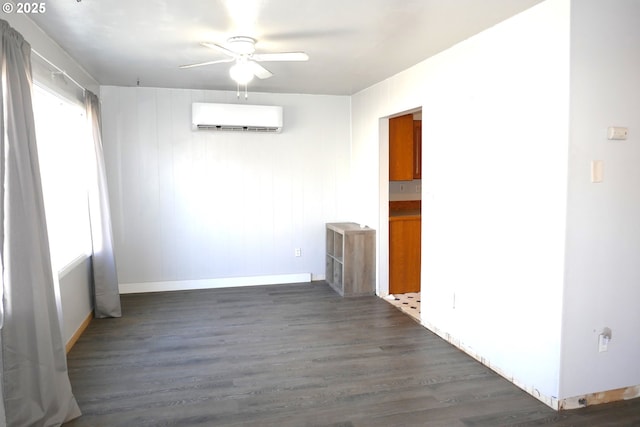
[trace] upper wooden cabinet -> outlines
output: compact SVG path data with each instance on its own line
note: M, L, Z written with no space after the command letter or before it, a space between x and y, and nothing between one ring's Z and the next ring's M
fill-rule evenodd
M421 120L414 120L413 125L413 179L421 179L422 161L422 142L421 138L422 136L422 131Z
M412 113L389 119L389 181L409 181L421 177L421 121L414 121Z
M413 179L413 114L409 114L389 119L389 181L405 181Z

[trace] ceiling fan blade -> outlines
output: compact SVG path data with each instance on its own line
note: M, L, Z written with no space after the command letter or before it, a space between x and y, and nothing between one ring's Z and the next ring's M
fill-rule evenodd
M269 78L273 76L273 73L272 73L261 65L256 62L250 61L249 64L251 64L251 68L255 76L259 78L260 79L264 79Z
M213 43L206 42L202 42L201 45L212 49L217 50L230 56L234 58L240 57L239 56L239 54L224 47L220 45Z
M306 53L302 52L284 52L280 53L275 53L253 54L250 58L257 61L306 61L310 58Z
M192 68L197 67L215 64L220 63L225 63L232 62L235 60L232 58L228 58L230 59L216 60L199 63L184 65L179 66L179 68L184 69Z

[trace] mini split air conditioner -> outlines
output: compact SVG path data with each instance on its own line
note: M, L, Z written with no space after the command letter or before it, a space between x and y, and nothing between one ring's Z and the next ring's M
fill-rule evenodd
M257 105L235 104L193 103L192 108L192 130L205 129L223 131L242 131L265 132L281 132L283 121L283 108L280 106L267 106Z

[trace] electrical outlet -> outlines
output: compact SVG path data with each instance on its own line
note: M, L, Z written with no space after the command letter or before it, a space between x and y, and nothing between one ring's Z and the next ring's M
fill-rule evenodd
M295 248L295 249L294 253L295 257L300 257L302 256L301 249L302 248Z
M599 352L606 352L608 349L609 337L603 334L600 334L599 337Z
M608 351L608 345L612 337L612 332L610 328L606 327L605 327L599 335L598 345L599 351L600 352L604 352Z

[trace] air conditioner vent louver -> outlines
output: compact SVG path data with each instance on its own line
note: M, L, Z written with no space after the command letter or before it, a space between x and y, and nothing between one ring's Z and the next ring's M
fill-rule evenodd
M272 127L266 127L244 126L232 126L210 125L197 125L197 129L209 130L222 131L250 132L280 132L281 130L280 128Z
M197 130L233 131L238 132L281 132L283 120L283 110L281 106L267 106L255 105L233 104L192 103L192 129Z

